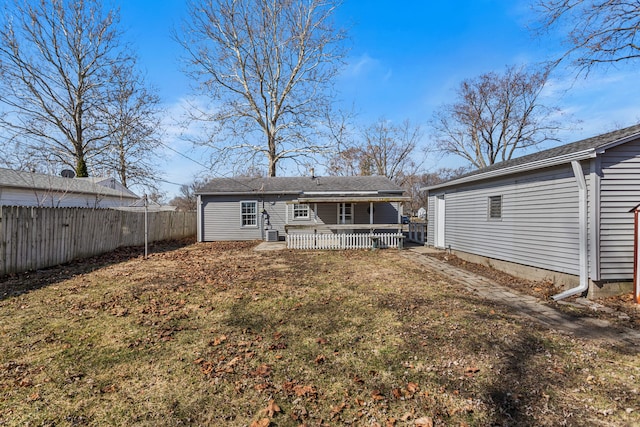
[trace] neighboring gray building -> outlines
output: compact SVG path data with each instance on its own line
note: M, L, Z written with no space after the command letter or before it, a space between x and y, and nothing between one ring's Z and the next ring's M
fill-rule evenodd
M318 234L392 230L397 233L401 228L402 202L408 201L401 188L385 177L376 176L356 177L312 177L221 178L212 180L198 191L198 241L253 240L283 240L287 234L300 233Z
M114 179L110 178L72 178L20 171L0 168L0 206L76 207L97 208L105 208L129 206L135 203L140 198Z
M629 210L640 202L640 124L616 131L496 164L441 184L425 188L428 193L428 245L545 270L564 274L567 282L579 285L553 297L558 299L590 289L590 295L596 295L604 285L633 280L634 267L634 219Z

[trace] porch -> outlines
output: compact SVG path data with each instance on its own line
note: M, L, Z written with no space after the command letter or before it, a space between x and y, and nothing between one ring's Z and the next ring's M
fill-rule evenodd
M284 228L287 247L291 249L309 249L328 250L353 249L402 248L405 237L401 221L402 215L402 203L408 199L402 196L381 196L376 194L368 196L333 196L299 198L288 202L286 221Z
M290 234L286 236L287 249L328 250L361 249L394 248L402 249L405 236L401 233L378 233L374 234L358 233L341 233L337 234Z
M397 248L402 248L405 236L402 232L402 225L398 224L336 224L330 225L325 224L313 226L289 225L286 229L286 242L289 249L310 249L325 250L358 249Z

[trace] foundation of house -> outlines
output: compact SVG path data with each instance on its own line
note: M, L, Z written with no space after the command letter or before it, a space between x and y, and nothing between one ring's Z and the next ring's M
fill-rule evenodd
M456 256L469 262L488 266L520 278L537 281L549 281L562 290L570 289L579 285L579 276L533 267L506 261L499 260L478 255L460 251L452 250L451 253ZM624 294L633 291L633 281L615 282L595 282L590 280L587 298L594 299Z

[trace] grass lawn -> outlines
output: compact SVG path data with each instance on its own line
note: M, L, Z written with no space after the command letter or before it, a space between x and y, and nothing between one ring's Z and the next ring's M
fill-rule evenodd
M277 426L355 425L360 426L531 426L640 425L640 358L636 352L602 343L573 338L548 330L514 312L465 292L446 277L412 263L394 250L317 252L254 252L254 243L174 244L157 245L147 261L129 250L49 270L6 278L0 284L0 425L66 426L85 425L177 426L182 425Z

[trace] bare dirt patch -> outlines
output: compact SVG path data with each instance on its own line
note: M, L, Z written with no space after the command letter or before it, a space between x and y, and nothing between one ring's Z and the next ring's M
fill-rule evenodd
M254 252L254 243L191 244L176 242L159 247L145 261L135 249L40 272L15 276L0 282L0 405L0 425L220 425L241 426L364 425L368 426L465 425L636 425L640 423L637 354L590 341L560 335L460 289L441 275L411 263L396 251Z

